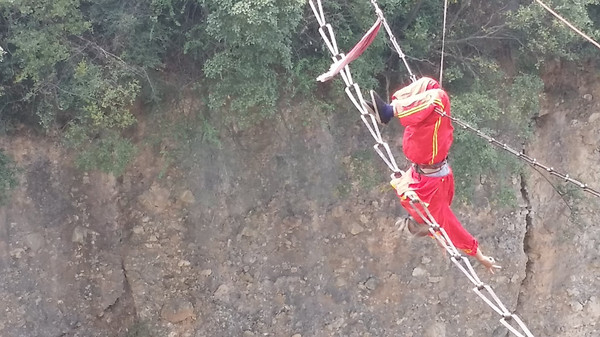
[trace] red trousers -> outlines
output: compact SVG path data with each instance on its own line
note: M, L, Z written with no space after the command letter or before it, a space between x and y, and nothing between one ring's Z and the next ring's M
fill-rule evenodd
M417 172L413 166L406 172L412 179L412 183L408 185L417 195L421 201L428 205L428 209L434 219L447 233L454 246L469 255L475 255L478 247L478 242L461 224L454 214L450 207L454 193L454 180L452 170L448 175L441 177L433 177L424 175ZM401 204L418 223L423 224L426 223L413 208L410 203L409 199L402 195L397 195L400 199ZM426 216L420 205L416 204L414 205Z

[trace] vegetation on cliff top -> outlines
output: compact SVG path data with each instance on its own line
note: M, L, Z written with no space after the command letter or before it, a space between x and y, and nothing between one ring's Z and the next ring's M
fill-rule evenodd
M330 60L317 31L318 25L304 0L14 0L0 2L0 44L3 56L0 65L0 128L7 133L17 123L27 123L50 135L59 134L78 154L77 164L84 170L99 169L120 175L136 152L129 135L141 114L148 114L173 92L191 90L204 101L202 111L194 111L198 123L211 124L211 116L227 116L243 127L272 114L280 104L293 99L330 99L342 95L342 85L318 85L313 78L328 68ZM518 145L527 139L530 119L537 114L539 95L543 88L539 71L545 59L581 60L598 51L559 23L535 3L522 4L508 0L492 1L469 1L450 1L445 52L444 85L451 93L455 115L499 137L509 134L513 144ZM416 74L434 76L439 73L443 3L437 0L381 0L380 3ZM351 64L355 79L365 89L373 88L388 92L408 81L407 73L384 39L379 37L360 59ZM348 50L375 20L370 1L351 0L346 2L324 1L325 10L342 49ZM506 162L474 136L459 133L453 153L457 180L466 179ZM554 0L547 3L555 5L574 25L599 38L600 6L589 0L567 4ZM194 130L219 130L219 126L197 126Z

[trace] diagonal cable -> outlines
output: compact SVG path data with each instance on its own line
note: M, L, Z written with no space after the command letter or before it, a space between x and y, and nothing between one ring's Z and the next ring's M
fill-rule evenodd
M380 20L381 20L390 40L395 50L403 62L409 74L411 81L416 81L416 76L412 72L407 60L406 61L406 56L400 47L390 27L387 22L383 13L379 7L376 0L370 0L371 4L374 6L376 14Z
M540 0L535 0L536 2L554 16L562 22L567 26L584 38L595 46L600 49L600 44L584 33L578 29L565 19Z
M570 175L556 171L553 167L550 167L538 162L536 159L529 156L508 146L506 143L502 143L496 139L484 133L480 130L475 128L455 117L448 115L444 112L439 110L435 111L442 116L449 118L464 129L471 131L481 138L485 140L489 143L515 156L534 168L538 167L543 169L551 175L555 176L563 180L580 188L584 191L597 197L600 197L600 193L598 190L591 188L586 184L569 176Z

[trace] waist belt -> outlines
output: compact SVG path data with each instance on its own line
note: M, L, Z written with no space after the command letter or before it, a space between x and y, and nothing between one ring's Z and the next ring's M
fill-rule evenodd
M438 163L427 165L418 164L414 164L416 171L421 174L430 175L440 172L443 168L447 166L447 158L442 161Z
M425 169L438 169L447 164L447 158L444 159L444 160L438 163L432 164L415 164L418 168Z

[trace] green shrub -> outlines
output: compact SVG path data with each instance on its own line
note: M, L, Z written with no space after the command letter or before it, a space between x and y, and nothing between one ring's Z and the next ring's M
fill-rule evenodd
M123 174L127 166L133 159L136 152L136 148L129 139L124 138L114 132L110 132L97 139L87 140L78 146L78 152L75 161L77 168L87 171L92 170L98 170L112 174L117 177Z
M16 165L13 160L1 151L0 152L0 205L4 205L8 202L10 198L10 191L18 185L17 174L18 171Z

